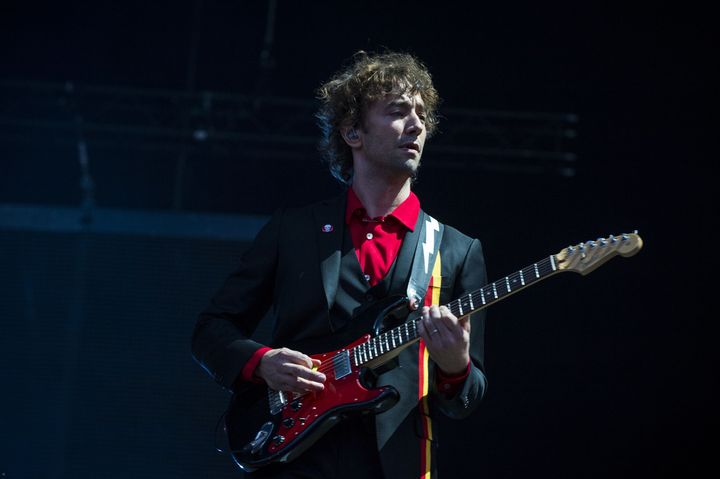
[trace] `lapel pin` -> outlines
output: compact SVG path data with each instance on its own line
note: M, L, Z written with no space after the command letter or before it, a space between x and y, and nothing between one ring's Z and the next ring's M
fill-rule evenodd
M332 232L334 228L333 227L331 224L325 224L322 228L322 232L327 233L328 233Z

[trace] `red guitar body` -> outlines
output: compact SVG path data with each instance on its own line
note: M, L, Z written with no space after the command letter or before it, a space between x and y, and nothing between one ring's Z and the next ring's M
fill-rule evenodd
M304 352L312 358L320 360L319 370L326 375L325 388L322 392L298 396L270 389L264 384L247 384L233 395L226 417L226 427L232 456L242 470L251 471L275 462L290 462L317 441L326 431L349 415L383 412L397 403L400 397L397 390L389 386L374 388L369 383L375 378L367 366L377 367L383 363L368 361L380 353L387 353L389 348L378 348L375 342L382 331L404 322L414 315L409 312L406 297L398 295L385 298L358 312L346 328L332 336L289 345L293 349ZM341 348L317 354L312 353L343 345ZM372 329L375 335L363 334Z
M383 411L393 406L399 399L399 393L393 388L388 386L375 389L367 388L363 380L364 368L356 367L349 353L350 349L367 341L372 337L368 334L338 350L310 356L321 361L321 368L326 376L325 388L322 392L296 396L271 390L263 385L252 385L234 395L226 417L226 423L230 445L234 459L243 470L250 471L274 462L284 462L291 461L314 443L331 427L348 415Z

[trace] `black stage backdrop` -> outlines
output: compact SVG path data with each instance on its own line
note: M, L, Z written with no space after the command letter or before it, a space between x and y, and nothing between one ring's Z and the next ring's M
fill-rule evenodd
M0 8L0 80L2 84L0 151L0 441L0 474L3 478L238 477L230 459L214 451L216 423L228 398L191 360L189 346L194 319L267 216L280 206L308 203L340 191L312 154L270 154L278 145L266 144L244 156L242 151L204 148L135 147L127 129L106 130L104 140L87 139L88 169L81 168L81 130L53 128L55 105L48 99L46 118L35 105L31 121L20 113L33 92L46 102L42 85L64 85L66 95L92 85L148 91L208 92L310 100L315 87L356 50L394 49L414 52L429 65L445 103L438 141L457 124L457 109L577 114L576 136L564 148L576 155L572 175L527 169L461 161L428 143L416 189L426 211L483 241L491 279L497 279L570 244L638 229L646 245L635 258L614 260L587 277L561 274L493 307L488 313L486 359L490 386L485 403L469 421L439 423L443 477L693 477L718 467L709 454L718 425L716 327L710 292L717 261L713 235L717 214L708 138L717 125L709 89L716 36L707 13L690 5L633 9L625 5L545 5L529 2L503 6L399 2L247 2L201 0L169 2L122 2L4 3ZM117 118L122 125L144 124L142 117ZM92 202L80 183L93 178ZM313 132L312 112L301 122Z

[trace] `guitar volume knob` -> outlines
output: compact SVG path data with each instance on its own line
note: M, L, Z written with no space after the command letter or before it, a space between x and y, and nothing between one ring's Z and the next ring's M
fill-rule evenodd
M280 435L275 435L272 439L272 441L276 446L281 444L284 443L285 439L284 436Z
M287 418L283 420L282 423L285 428L292 428L295 422L293 418Z

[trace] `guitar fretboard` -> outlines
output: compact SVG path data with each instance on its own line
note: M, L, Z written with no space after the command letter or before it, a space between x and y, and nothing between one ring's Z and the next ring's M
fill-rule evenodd
M549 276L557 271L556 258L552 255L544 259L490 284L448 303L447 306L454 315L459 318L469 315L478 310L491 305L507 296Z
M520 290L553 274L558 271L555 255L546 258L492 283L452 301L446 305L455 316L459 318L469 315L491 305ZM418 318L413 318L399 326L374 337L350 350L351 357L356 367L367 363L396 349L410 344L420 339L417 324Z

